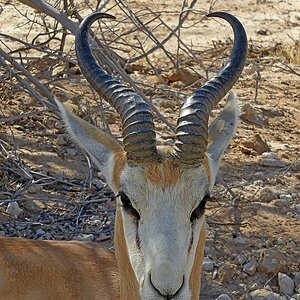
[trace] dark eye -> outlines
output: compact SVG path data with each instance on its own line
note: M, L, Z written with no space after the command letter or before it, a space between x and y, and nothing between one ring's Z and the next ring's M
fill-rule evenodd
M120 197L122 204L122 206L125 212L133 216L138 220L140 220L140 216L137 210L133 207L131 202L127 195L123 192L121 192L117 195Z
M191 223L192 223L197 219L198 219L203 215L205 211L205 207L206 203L210 198L210 196L208 195L206 195L199 204L192 212L190 218Z

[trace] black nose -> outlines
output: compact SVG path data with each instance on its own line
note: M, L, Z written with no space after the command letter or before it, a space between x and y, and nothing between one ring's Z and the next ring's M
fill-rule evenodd
M182 282L179 288L174 292L174 287L162 286L158 286L154 284L153 283L151 277L151 273L150 276L150 283L153 289L161 296L165 299L171 299L173 298L180 293L181 290L184 285L184 278L183 276Z

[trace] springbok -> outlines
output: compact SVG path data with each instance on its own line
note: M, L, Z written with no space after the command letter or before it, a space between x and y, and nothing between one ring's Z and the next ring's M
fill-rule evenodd
M225 19L234 30L234 45L229 61L221 72L192 94L181 108L178 120L174 147L157 146L152 113L148 105L137 93L108 74L97 63L89 47L88 32L93 22L100 18L114 18L110 15L102 13L91 14L81 24L76 39L76 52L82 73L98 93L115 108L122 119L123 147L112 137L73 114L57 101L61 116L72 139L88 153L102 172L110 186L117 196L117 203L115 223L115 254L92 243L53 241L34 241L11 238L0 238L0 298L5 300L48 299L122 300L149 299L199 299L200 291L200 278L205 239L205 204L214 185L222 154L231 140L237 126L239 112L236 95L231 91L224 109L208 127L209 114L216 105L230 90L241 74L247 53L247 38L244 28L234 16L224 12L214 12L207 16Z

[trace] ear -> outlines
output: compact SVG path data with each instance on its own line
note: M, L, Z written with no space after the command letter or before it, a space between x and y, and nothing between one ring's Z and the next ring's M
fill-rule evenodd
M114 164L114 158L116 153L123 152L123 149L119 143L105 132L94 126L84 120L80 118L63 106L59 100L55 99L57 105L63 122L64 122L67 131L71 137L73 141L79 145L83 149L87 152L97 166L101 171L110 186L114 185L112 183Z
M236 131L239 121L239 117L240 113L238 105L237 96L234 92L231 91L228 96L226 104L224 108L215 120L210 124L208 134L208 148L207 153L210 163L211 176L213 184L212 185L213 187L218 171L220 162L223 154L233 137Z

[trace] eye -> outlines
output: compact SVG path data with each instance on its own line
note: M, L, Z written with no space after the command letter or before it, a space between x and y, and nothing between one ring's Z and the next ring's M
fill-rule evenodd
M190 218L191 223L195 223L193 222L198 219L203 215L205 211L205 207L206 203L210 198L209 194L208 196L207 194L201 201L197 207L192 211Z
M122 204L122 206L124 210L127 214L131 215L137 219L138 220L140 220L140 216L137 210L133 207L131 202L127 195L123 192L121 192L116 196L119 196L121 200Z

